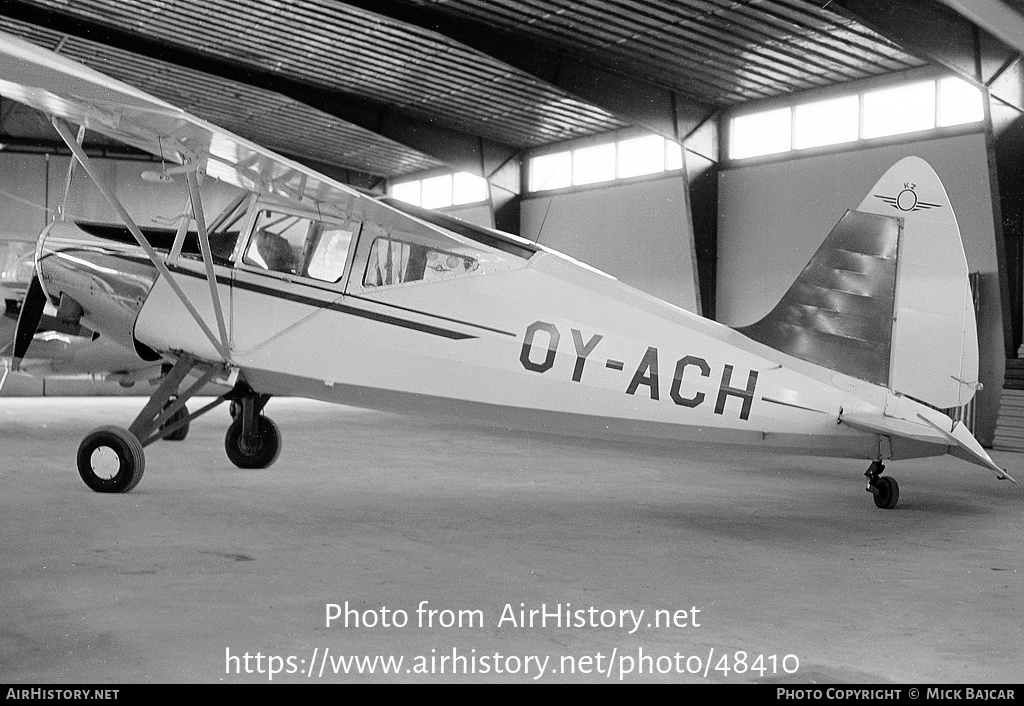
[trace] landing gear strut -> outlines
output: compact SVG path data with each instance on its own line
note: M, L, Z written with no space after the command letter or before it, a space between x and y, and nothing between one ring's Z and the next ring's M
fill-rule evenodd
M228 457L236 467L254 469L265 468L274 463L281 451L281 435L278 427L270 418L263 415L262 410L271 396L258 394L244 386L233 392L236 397L232 401L233 420L225 435L225 450Z
M169 418L165 426L169 427L173 425L176 429L166 434L163 438L169 441L183 441L187 436L189 429L189 412L187 406L183 405ZM177 395L171 397L164 409L175 403ZM178 423L183 421L183 425Z
M874 503L880 509L894 509L899 501L899 486L896 480L890 476L881 477L881 474L885 468L881 461L874 461L865 473L868 481L866 490L873 494Z
M184 439L191 421L227 400L237 407L238 413L228 431L225 444L229 459L241 468L265 468L275 461L281 450L281 436L277 426L261 413L270 396L256 393L243 382L234 389L191 414L185 404L219 373L221 368L201 366L190 356L184 353L165 374L160 385L128 429L115 426L103 426L89 433L81 443L77 457L78 470L85 483L96 492L123 493L132 490L141 480L145 467L144 448L160 439ZM180 393L181 382L197 367L203 369L196 382Z

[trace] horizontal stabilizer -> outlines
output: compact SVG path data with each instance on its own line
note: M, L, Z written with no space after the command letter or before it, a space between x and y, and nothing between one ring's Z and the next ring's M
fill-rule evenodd
M907 413L890 416L882 413L866 412L842 412L839 417L840 422L862 431L927 443L948 446L951 454L992 471L1000 478L1017 482L993 461L966 427L937 411L928 409L909 400L901 399L897 404L901 407L908 404ZM912 411L910 405L924 411ZM915 418L909 417L912 412ZM945 427L950 427L948 432Z
M240 188L298 199L306 197L321 204L335 204L341 210L359 196L359 192L306 166L187 113L181 109L129 85L7 33L0 31L0 95L41 111L47 115L66 120L171 162L201 166L208 176Z
M919 413L919 418L945 436L956 447L952 454L988 468L996 473L998 480L1007 479L1016 484L1015 479L1007 474L1005 470L996 465L972 435L966 429L963 425L955 422L951 431L947 432L934 422Z
M903 438L921 442L946 445L945 437L935 434L931 428L916 421L901 418L886 416L880 413L868 412L849 413L844 411L839 416L839 421L861 431Z

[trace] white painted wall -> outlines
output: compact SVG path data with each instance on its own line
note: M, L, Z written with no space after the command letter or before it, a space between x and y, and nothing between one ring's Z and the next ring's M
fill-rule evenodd
M45 156L6 153L0 152L0 240L11 240L34 241L42 229L48 222L46 207L46 195L47 185L46 174L47 168Z
M0 152L0 240L35 241L39 233L52 218L63 198L69 157ZM174 184L143 182L140 177L143 171L159 169L152 161L97 159L90 160L139 225L167 225L166 220L180 214L185 207L187 191L184 178L179 176ZM72 218L119 223L116 214L92 183L82 168L77 166L66 211ZM226 205L237 190L208 178L203 186L204 207L209 219Z
M678 173L655 179L605 185L597 188L546 195L537 195L523 200L521 211L521 232L523 236L571 256L616 277L621 281L690 311L699 312L693 237L688 207L685 179Z
M874 147L760 164L734 166L720 171L719 193L717 311L720 322L733 326L747 325L761 318L775 305L802 270L821 242L848 208L855 208L882 174L899 159L914 154L929 162L942 180L958 218L970 271L981 273L981 313L979 317L980 377L985 389L978 397L978 436L983 443L990 443L994 430L1005 362L997 268L994 221L985 138L983 132Z
M187 202L187 186L184 176L176 176L174 183L157 183L141 180L141 174L146 171L159 171L159 164L130 160L91 160L107 184L113 185L115 194L139 226L169 226L167 220L183 212ZM121 223L116 213L95 187L79 164L75 172L66 210L70 217L102 222ZM234 188L208 177L202 184L203 206L207 219L212 219L239 192ZM49 175L50 209L55 212L63 196L69 157L50 157Z

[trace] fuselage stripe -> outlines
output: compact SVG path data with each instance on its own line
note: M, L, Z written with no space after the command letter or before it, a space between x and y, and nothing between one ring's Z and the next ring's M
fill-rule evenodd
M462 340L478 338L473 335L376 312L350 306L336 302L322 300L272 288L224 275L216 275L217 283L268 295L275 298L282 299L372 320L382 323L410 329L453 340ZM168 265L168 269L175 273L200 279L206 279L205 273L194 272L182 267ZM110 256L140 262L149 262L148 258L140 257L125 253L113 252L105 252ZM341 297L341 293L312 286L311 288L332 295L336 298ZM289 281L289 283L304 286L303 283ZM424 313L425 316L434 316Z
M768 397L761 396L760 399L766 402L797 409L822 413L826 413L824 411L796 404L773 399Z

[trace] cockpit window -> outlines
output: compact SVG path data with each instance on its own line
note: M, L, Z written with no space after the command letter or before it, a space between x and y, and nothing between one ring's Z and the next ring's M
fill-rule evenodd
M306 274L316 279L329 282L338 282L342 277L350 245L353 235L352 231L339 228L322 228L312 234L310 242L312 251L306 269Z
M287 274L295 274L302 248L312 223L311 219L285 214L277 214L267 211L261 211L254 232L243 259L244 263Z
M354 229L301 216L265 210L259 212L253 234L241 260L246 264L285 274L304 276L327 282L337 282L342 278Z
M362 286L371 287L394 285L418 281L434 281L472 272L480 266L475 258L451 252L437 249L425 245L388 238L377 237L372 244Z

